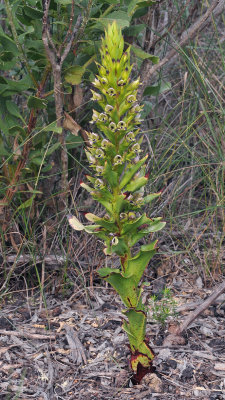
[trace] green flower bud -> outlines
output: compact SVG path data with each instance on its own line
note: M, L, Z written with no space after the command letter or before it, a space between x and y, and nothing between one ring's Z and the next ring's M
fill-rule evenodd
M116 92L114 88L110 87L106 92L108 95L112 97L116 95Z
M101 79L101 83L104 85L108 84L108 82L107 78L103 77Z
M142 206L144 204L143 195L144 194L138 193L135 197L134 199L134 203L138 206Z
M133 220L137 217L136 216L134 212L129 212L128 214L128 218L129 220Z
M105 106L105 112L109 112L113 110L113 106L112 106L108 104Z
M108 118L106 114L104 113L100 113L99 116L99 120L102 122L106 122Z
M106 149L110 144L109 140L105 139L103 139L101 143L101 148Z
M96 78L95 79L92 83L96 88L100 88L101 86L101 85L100 81Z
M92 144L96 143L99 138L99 137L96 133L92 132L88 134L89 139L90 143L91 144Z
M90 157L88 159L90 164L95 164L96 162L96 160L94 156L90 155Z
M126 123L124 121L120 121L117 125L117 128L120 130L125 130L126 128Z
M122 79L120 79L117 84L117 85L121 87L121 86L125 86L126 84L126 82Z
M128 142L131 142L135 140L135 136L133 132L131 131L127 133L126 138Z
M130 103L132 103L136 101L136 96L134 95L129 95L127 98L127 102Z
M140 113L136 115L135 118L135 123L141 123L142 122L141 115Z
M103 173L104 171L104 167L102 166L98 166L100 165L96 166L96 172L98 175Z
M129 86L129 90L134 90L138 88L140 84L140 80L138 77L138 79L132 82Z
M95 152L95 157L98 158L103 158L104 157L104 153L102 149L97 149Z
M104 183L101 179L97 178L99 179L96 179L94 186L96 189L102 189L104 187Z
M114 157L113 164L114 166L123 164L123 157L121 155L117 155Z
M135 143L132 147L132 151L133 151L138 154L140 151L141 153L140 144L139 143Z
M92 123L92 124L97 121L98 121L99 113L98 113L94 110L93 109L92 119L93 120L89 122Z
M126 218L127 218L127 214L125 213L120 213L120 220L122 220Z
M142 107L138 105L136 105L132 107L131 110L133 112L137 113L141 111L142 109Z
M113 122L112 121L109 125L109 129L114 132L116 129L116 124Z
M92 95L92 100L95 101L101 101L102 100L102 96L98 93L97 93L92 90L91 89Z

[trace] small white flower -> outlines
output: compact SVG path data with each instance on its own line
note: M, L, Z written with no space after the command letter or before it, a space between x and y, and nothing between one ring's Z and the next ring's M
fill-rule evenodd
M96 77L92 84L97 88L100 88L101 87L101 83L100 82Z
M103 77L101 79L101 83L104 85L108 83L108 82L107 78Z
M89 160L90 164L95 164L96 162L95 156L94 158L91 154L89 157Z
M117 123L117 128L120 130L125 130L126 128L126 123L123 121L119 121L118 125Z
M116 124L113 122L112 121L109 125L109 129L114 132L116 129Z
M100 189L104 187L104 182L100 179L99 178L97 179L96 180L94 185L96 189Z
M102 166L98 166L100 165L96 166L96 172L98 175L103 173L104 171L104 167Z
M99 120L102 122L106 122L108 118L106 114L104 113L100 113L99 116Z
M136 96L134 95L129 95L127 98L127 102L130 103L132 103L136 101Z
M108 104L105 106L105 112L109 112L113 110L113 106L112 106Z
M132 112L136 112L136 113L140 112L142 108L138 105L136 105L132 107L131 110Z
M105 139L103 139L101 143L101 148L105 149L106 148L110 145L110 144L109 140Z
M99 138L99 137L96 133L92 132L90 133L88 134L90 135L88 135L90 139L90 144L96 143Z
M95 152L95 157L98 158L103 158L104 157L104 153L102 149L97 149Z
M111 88L108 89L106 93L110 96L111 96L111 97L116 95L116 93L115 89L111 87Z
M138 154L141 150L140 151L140 147L139 143L135 143L132 147L132 151L133 151Z
M93 91L92 92L92 100L94 101L98 101L102 100L102 96L100 94Z
M91 123L93 123L97 121L99 116L97 112L94 110L92 115L92 119Z
M133 132L132 131L128 132L128 134L126 136L127 141L131 142L135 140L135 136Z
M123 157L121 155L117 155L114 157L113 164L114 166L123 164Z
M116 236L112 239L111 244L113 246L114 246L118 244L119 242L118 238Z
M117 86L122 86L126 85L126 82L122 79L120 79L117 84L119 85Z

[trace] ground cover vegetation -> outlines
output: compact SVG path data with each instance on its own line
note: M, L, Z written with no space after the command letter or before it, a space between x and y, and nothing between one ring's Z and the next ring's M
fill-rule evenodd
M98 69L101 62L101 40L108 25L115 21L123 33L125 50L129 48L132 66L130 73L131 83L139 78L142 85L137 88L137 97L141 122L142 141L140 159L148 152L149 156L144 162L149 173L145 194L161 192L161 196L143 209L151 219L161 217L168 223L160 233L151 233L150 240L157 241L158 251L144 273L144 281L154 282L145 289L144 303L157 308L147 316L152 325L154 316L162 323L166 331L165 314L159 315L161 297L166 285L175 297L167 302L179 305L181 289L189 281L193 297L202 290L213 287L222 279L224 272L224 237L225 233L224 194L224 0L198 2L194 0L178 1L77 1L68 0L46 1L27 0L23 2L6 0L1 3L0 48L0 201L1 266L0 273L1 317L9 305L21 299L32 299L32 310L43 309L48 312L51 295L63 302L70 298L92 310L94 302L116 303L117 308L122 307L113 297L113 291L100 279L97 271L105 265L103 239L90 236L84 231L72 232L65 215L72 214L85 226L87 213L96 215L103 220L104 210L82 188L94 171L86 160L86 151L89 158L94 157L90 134L94 127L90 124L93 109L102 114L101 104L96 106L99 92L94 85L96 75L103 77ZM107 254L107 268L120 267L113 255ZM103 165L99 153L97 174ZM116 355L111 363L116 366L120 357ZM146 245L146 239L142 238L137 247ZM11 395L4 385L4 396ZM16 386L12 393L23 393ZM112 243L106 243L108 251Z

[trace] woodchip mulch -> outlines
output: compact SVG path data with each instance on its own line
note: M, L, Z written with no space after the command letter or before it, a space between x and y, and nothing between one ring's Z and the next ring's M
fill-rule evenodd
M132 386L131 375L128 366L129 350L127 346L127 338L121 327L121 304L111 287L100 287L92 289L86 289L87 301L82 301L74 294L68 299L62 300L51 295L47 296L46 306L39 310L39 304L32 298L21 298L4 305L0 312L0 399L69 400L109 400L113 399L126 400L174 400L191 399L214 400L225 399L225 314L224 295L220 296L217 302L196 319L188 329L183 344L170 347L164 345L163 340L168 335L167 326L162 330L157 323L150 321L148 325L148 335L156 356L154 363L156 370L154 374L146 375L141 385ZM179 290L174 291L174 297L177 301L178 321L181 322L190 309L210 293L209 289L195 289L182 283Z

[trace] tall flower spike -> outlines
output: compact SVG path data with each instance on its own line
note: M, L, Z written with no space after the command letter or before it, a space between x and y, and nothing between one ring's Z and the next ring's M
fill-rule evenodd
M93 83L96 91L91 92L103 111L99 112L93 111L92 123L96 124L95 128L98 134L90 133L89 137L92 142L92 147L86 150L88 160L95 173L94 177L87 176L90 186L82 182L82 187L89 191L90 195L106 209L106 216L102 218L90 213L86 214L86 218L93 224L84 226L74 217L69 217L69 221L74 229L84 230L97 236L105 243L104 254L109 255L114 253L120 258L120 268L101 268L98 272L103 279L111 284L120 296L126 308L123 312L124 316L123 328L127 333L131 350L130 365L134 375L134 382L139 383L144 375L151 371L154 354L148 343L145 330L147 310L141 299L142 288L141 283L141 278L150 260L156 251L157 241L140 246L139 252L134 252L133 247L144 237L163 228L165 224L160 218L149 219L145 213L141 214L140 209L143 205L158 197L160 193L144 196L144 187L148 181L145 169L147 155L140 159L142 137L136 139L139 133L137 126L140 122L139 112L143 109L136 102L137 89L140 83L139 78L132 82L130 78L131 68L129 47L124 53L124 42L121 31L114 21L108 28L102 41L101 54L101 63L98 67L98 76Z

